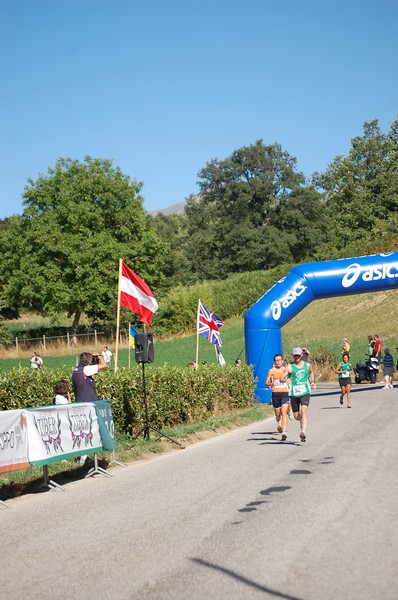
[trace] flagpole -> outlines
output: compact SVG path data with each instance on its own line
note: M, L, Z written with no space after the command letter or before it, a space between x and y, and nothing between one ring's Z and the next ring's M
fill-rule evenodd
M120 287L122 272L122 260L123 259L119 258L119 268L118 287L117 310L116 336L115 353L115 359L114 370L116 374L118 367L118 356L119 346L120 324L120 298L121 292Z
M198 299L197 319L196 322L197 335L196 346L196 364L195 368L197 369L198 368L198 364L199 344L199 324L200 304L200 299Z
M131 365L130 355L131 353L130 336L130 321L128 324L128 368L130 371Z

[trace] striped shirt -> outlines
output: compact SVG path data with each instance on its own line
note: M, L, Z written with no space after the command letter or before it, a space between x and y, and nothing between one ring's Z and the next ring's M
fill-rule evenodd
M394 368L394 360L392 355L388 353L386 355L385 353L383 360L382 360L384 367L389 368Z

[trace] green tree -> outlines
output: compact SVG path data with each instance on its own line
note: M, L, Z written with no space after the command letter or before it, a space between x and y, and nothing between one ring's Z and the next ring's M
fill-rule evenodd
M272 222L279 227L276 232L281 231L285 232L288 249L292 262L303 262L314 257L320 247L333 239L331 231L333 222L329 209L319 193L312 187L304 187L296 190L288 197L282 200L273 211ZM275 248L279 242L275 234Z
M342 249L353 243L356 248L367 247L371 244L376 250L380 240L375 237L376 229L382 236L387 245L384 249L397 242L397 231L394 225L395 237L392 233L390 223L385 222L394 219L398 209L398 119L392 124L391 129L387 134L381 133L377 119L364 123L364 136L353 138L348 157L337 156L324 174L314 174L314 182L318 187L326 192L327 204L333 215L333 232L337 250Z
M142 184L132 180L112 165L111 161L86 157L84 162L61 158L45 177L40 175L36 182L30 180L23 195L24 210L22 218L11 220L0 244L6 255L1 274L2 281L7 281L4 292L10 306L32 310L49 315L67 314L73 318L73 327L77 327L83 312L94 322L114 318L116 311L119 256L155 290L162 284L166 245L148 224L140 193Z
M279 144L265 145L261 139L254 144L237 150L225 160L213 159L199 173L200 201L192 197L187 202L186 211L188 223L188 236L185 250L192 269L198 279L224 277L229 273L268 268L290 259L288 236L283 231L273 228L272 217L274 208L304 183L304 176L296 170L296 160L283 150Z
M147 215L151 225L168 248L164 273L165 277L165 285L169 288L173 286L181 284L182 281L187 285L193 281L193 277L183 249L187 239L187 220L185 214L177 214L165 215L160 213L155 216Z

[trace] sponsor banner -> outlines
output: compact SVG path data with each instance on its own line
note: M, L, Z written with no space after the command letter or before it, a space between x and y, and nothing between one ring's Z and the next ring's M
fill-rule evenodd
M329 261L321 263L310 263L293 269L303 275L313 290L316 298L320 298L386 290L398 286L398 252Z
M6 411L0 411L0 473L27 468L29 467L28 454L27 425L24 410L10 410Z
M96 410L93 403L73 403L64 405L55 405L43 407L35 407L26 411L28 427L29 461L32 465L42 465L85 454L96 453L102 450L102 445Z
M100 433L102 441L102 445L104 450L112 450L116 448L116 444L114 440L114 423L112 413L111 404L109 400L103 401L96 401L94 404L97 414Z

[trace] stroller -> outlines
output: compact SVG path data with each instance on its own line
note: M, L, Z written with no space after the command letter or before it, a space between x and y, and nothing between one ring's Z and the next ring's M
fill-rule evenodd
M377 375L380 369L380 365L379 361L376 357L372 356L367 359L364 365L357 363L355 367L354 366L355 383L359 384L363 381L368 381L373 384L376 383Z

